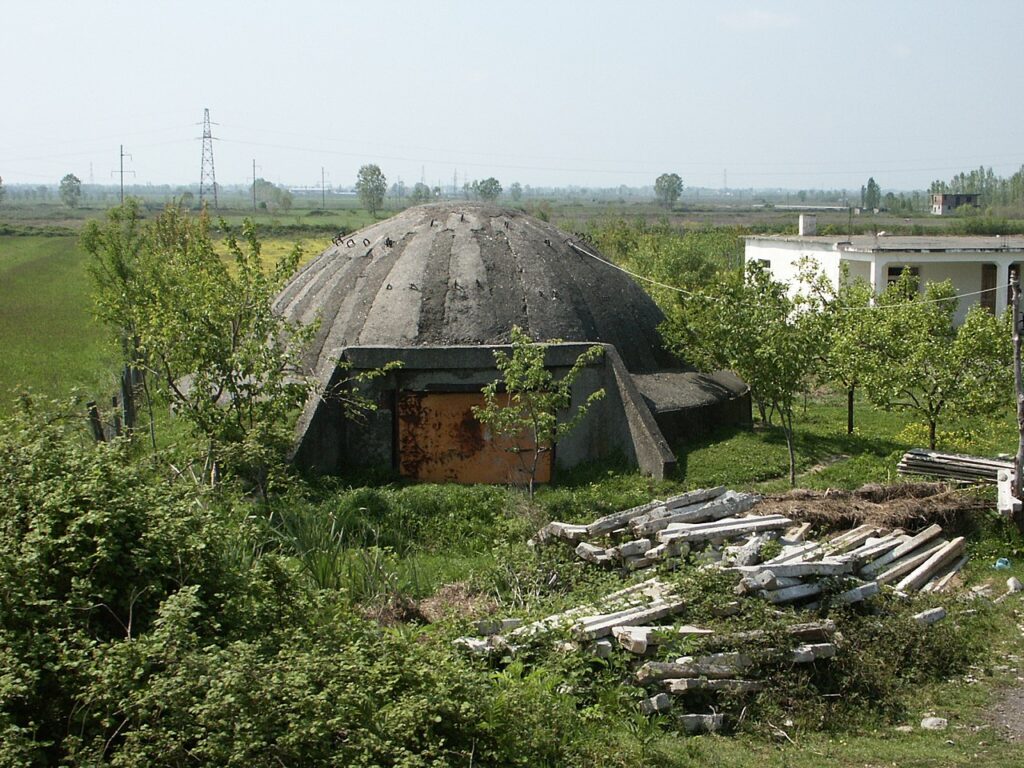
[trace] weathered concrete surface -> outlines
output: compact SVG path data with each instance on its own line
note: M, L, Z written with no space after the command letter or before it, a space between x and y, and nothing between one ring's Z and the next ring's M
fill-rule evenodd
M476 393L498 377L493 352L510 341L514 325L538 341L560 340L549 348L545 363L557 376L565 373L592 343L604 346L604 357L585 369L572 387L572 410L600 387L606 391L581 424L557 444L553 461L564 468L619 452L653 478L664 478L676 461L651 404L662 403L679 423L749 421L749 397L743 384L727 374L704 375L688 370L663 347L657 327L665 317L639 285L590 248L572 242L567 234L520 211L473 203L449 203L417 206L353 234L308 263L279 294L274 309L294 323L321 323L303 361L325 392L341 387L351 375L400 361L401 368L373 381L355 385L377 408L359 420L346 420L340 403L315 397L308 402L298 420L295 463L319 473L336 474L353 465L401 467L398 404L411 393ZM640 393L638 375L649 375L658 403ZM342 359L352 366L348 373L337 368Z
M275 308L291 321L309 322L319 314L322 327L304 362L313 370L343 347L406 344L410 346L491 345L509 343L512 325L520 325L533 339L600 342L616 346L630 372L651 372L679 365L662 346L656 327L665 318L652 300L634 281L599 258L582 254L567 244L568 234L517 210L466 202L414 207L351 235L310 262L281 292Z

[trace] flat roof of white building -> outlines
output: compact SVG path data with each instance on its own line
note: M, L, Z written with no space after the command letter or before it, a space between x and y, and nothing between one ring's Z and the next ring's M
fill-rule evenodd
M745 241L786 242L819 247L823 249L865 253L894 252L917 252L921 253L946 252L970 252L977 253L1000 252L1024 252L1024 235L1004 236L919 236L857 235L852 237L811 235L807 236L789 235L753 235L745 237Z

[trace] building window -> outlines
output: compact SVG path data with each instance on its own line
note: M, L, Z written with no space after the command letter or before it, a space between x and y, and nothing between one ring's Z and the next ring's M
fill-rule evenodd
M897 266L892 266L888 267L887 278L887 285L891 285L897 282L904 270L909 271L910 275L916 282L919 287L920 283L920 268L901 265Z

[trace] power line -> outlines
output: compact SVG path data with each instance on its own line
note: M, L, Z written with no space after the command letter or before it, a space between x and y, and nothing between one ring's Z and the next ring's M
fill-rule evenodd
M658 287L697 299L720 302L728 302L728 298L712 296L706 293L692 291L657 281L631 271L597 255L583 247L571 239L567 239L566 244L576 252L594 259L635 279ZM1010 283L976 291L960 293L944 298L919 300L916 304L939 304L1009 288ZM901 305L883 305L873 304L865 307L842 307L839 311L875 311L896 308Z

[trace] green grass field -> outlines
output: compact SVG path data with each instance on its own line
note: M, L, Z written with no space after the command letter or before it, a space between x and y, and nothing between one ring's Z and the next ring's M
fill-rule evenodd
M74 388L81 388L93 396L114 391L116 356L104 330L92 317L89 281L85 272L85 254L77 247L77 237L0 237L0 347L4 360L0 368L0 390L3 394L2 411L10 405L12 390L26 388L51 396L65 396Z
M117 386L118 352L113 346L107 329L93 317L90 281L86 271L87 256L78 245L78 236L0 236L0 349L3 353L0 368L0 415L8 410L16 393L27 389L51 397L64 397L77 388L89 399L101 401L113 394ZM313 235L300 238L273 237L264 239L262 253L266 262L270 263L289 251L297 241L303 245L303 262L308 261L330 245L330 237Z

